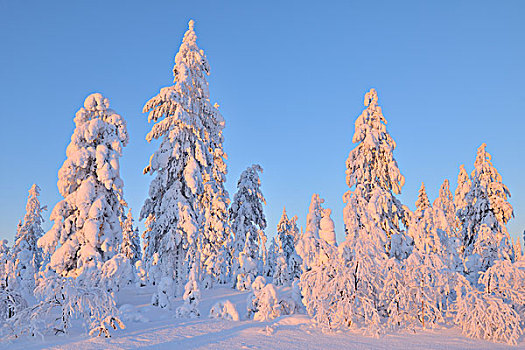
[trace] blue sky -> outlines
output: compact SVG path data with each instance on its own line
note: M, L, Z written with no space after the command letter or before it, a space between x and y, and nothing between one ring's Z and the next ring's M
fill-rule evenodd
M195 19L199 45L205 52L213 70L209 79L212 102L217 102L226 121L225 149L229 156L228 189L232 198L238 177L245 167L257 162L263 166L263 190L267 199L268 235L273 236L284 204L303 226L312 192L320 193L332 210L339 242L343 239L342 196L346 190L345 161L352 147L353 123L363 108L363 95L372 87L377 89L389 130L398 146L394 154L406 181L400 199L412 209L422 180L433 202L443 179L448 178L454 191L460 163L471 172L478 146L484 142L512 195L515 217L507 226L515 238L525 230L525 155L524 137L525 59L523 2L453 1L339 1L310 2L306 1L14 1L0 0L0 236L12 241L18 220L23 217L28 190L35 181L42 189L41 202L48 205L45 228L49 228L49 212L60 199L55 181L74 127L73 117L89 93L100 92L110 99L111 107L126 118L131 139L121 162L126 197L136 218L147 193L151 177L141 174L157 144L148 144L144 139L151 126L141 112L143 104L163 87L171 84L173 61L189 19Z

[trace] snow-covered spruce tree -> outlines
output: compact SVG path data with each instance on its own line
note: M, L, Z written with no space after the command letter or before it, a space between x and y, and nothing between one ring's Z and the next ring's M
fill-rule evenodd
M446 232L449 237L457 237L456 222L456 211L454 203L454 199L452 193L451 193L448 179L445 179L439 190L439 195L436 199L433 204L434 217L434 221L436 228Z
M408 233L414 241L415 249L416 249L422 252L436 252L441 251L442 247L441 242L435 228L434 222L433 209L430 205L424 184L422 183L416 203L416 210L412 213L409 225Z
M11 250L11 260L13 264L13 269L9 284L20 292L25 299L31 298L35 285L35 278L41 266L42 260L42 255L41 250L37 246L37 240L42 236L44 232L41 226L43 221L42 215L42 211L47 208L41 206L38 197L40 193L40 188L34 183L29 191L29 194L26 206L26 213L22 223L19 227L15 238L15 242Z
M120 248L120 253L129 259L133 267L137 261L141 260L142 256L141 252L140 241L138 230L138 228L134 226L132 214L129 208L126 218L122 224L122 242Z
M344 211L344 220L347 239L354 240L356 236L365 234L367 232L364 221L375 226L369 233L375 232L379 234L377 238L379 244L384 246L386 252L401 257L406 254L404 234L400 227L400 223L407 224L405 208L393 195L400 193L405 181L398 168L393 154L396 144L386 129L386 120L378 103L378 97L375 89L371 89L365 96L364 104L367 107L356 120L353 142L358 144L350 153L346 163L346 180L350 190L342 197L346 204ZM397 247L391 247L391 241L396 242ZM403 239L392 239L392 236L397 236Z
M302 261L302 270L307 271L320 263L320 256L326 257L327 253L323 250L331 250L325 240L320 238L321 223L325 217L323 224L326 232L322 232L326 239L331 236L330 217L326 218L327 211L322 206L324 200L319 195L314 193L311 198L309 209L307 216L307 226L305 231L300 234L299 238L296 242L296 250Z
M61 275L75 277L87 269L99 269L102 264L118 253L122 232L120 220L124 214L123 183L120 177L119 157L122 153L122 149L128 142L128 137L125 120L109 108L109 101L100 94L96 93L87 97L82 108L77 112L74 120L76 127L66 151L67 158L58 173L58 186L60 194L64 197L55 207L51 214L51 219L54 223L51 229L38 240L38 246L51 255L50 266Z
M440 239L442 244L443 250L439 252L445 264L450 269L454 271L463 271L462 262L460 254L461 244L461 240L458 235L456 212L452 194L449 187L449 183L447 179L445 179L440 189L438 198L434 201L433 208L433 220L437 235Z
M237 191L234 196L230 210L230 216L231 228L235 236L233 244L234 266L234 279L235 287L240 290L248 290L258 273L258 262L260 258L260 242L264 235L264 230L267 224L263 210L263 206L266 202L260 188L261 184L259 174L262 170L261 166L256 164L249 167L242 173L237 184Z
M405 209L392 193L400 193L404 180L392 155L396 144L386 130L386 122L377 103L377 92L373 89L365 95L365 109L356 121L353 141L360 144L349 155L347 162L347 183L350 188L343 198L346 203L344 214L346 240L340 245L336 256L329 256L325 263L304 273L301 278L301 288L307 311L320 326L331 328L346 327L364 327L367 331L377 334L382 328L382 317L387 316L387 303L382 298L389 254L403 259L409 252L407 240L400 226L401 221L406 225Z
M147 140L161 139L159 149L152 155L144 173L156 174L150 185L149 195L141 211L140 220L146 218L146 229L144 233L144 260L148 270L152 268L154 253L158 253L158 277L151 280L156 285L161 279L170 278L177 288L169 292L169 298L181 293L198 249L200 253L199 270L213 275L213 279L222 280L224 271L218 269L218 265L229 263L221 260L229 232L227 224L227 193L224 189L226 169L224 162L226 155L222 149L224 121L216 106L210 103L207 77L211 69L204 54L197 46L194 22L190 21L189 26L175 59L173 85L161 89L160 93L148 101L144 108L150 122L155 123L147 136Z
M474 169L471 174L471 184L470 189L465 199L465 206L459 209L457 214L461 224L460 237L464 246L465 264L465 269L472 281L476 281L478 272L487 270L496 259L513 259L510 238L505 225L513 216L513 209L507 199L511 195L508 189L502 182L501 177L497 170L492 166L490 154L485 150L486 144L482 144L478 149Z
M289 219L286 213L286 209L283 207L283 212L277 227L277 233L274 242L275 255L273 277L273 283L277 285L291 285L295 279L300 278L301 270L301 258L296 254L294 241L298 233L297 222L297 216Z

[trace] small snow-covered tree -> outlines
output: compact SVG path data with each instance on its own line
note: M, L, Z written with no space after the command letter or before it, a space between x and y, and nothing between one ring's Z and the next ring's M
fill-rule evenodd
M11 250L11 260L13 264L13 270L9 284L14 286L26 299L32 295L35 287L35 279L42 262L42 255L41 251L37 246L37 241L42 235L44 231L41 226L43 221L42 212L46 208L41 206L38 197L40 193L40 189L35 183L29 191L29 194L26 206L26 213L24 217L23 222L19 227L15 238L15 242Z
M213 305L209 313L210 318L222 319L226 320L239 321L240 319L238 312L233 303L228 300L220 301Z
M185 291L183 296L184 304L176 309L176 313L177 317L190 317L192 318L200 316L198 308L199 302L200 304L201 295L197 280L197 272L195 263L191 270L190 274L189 279L185 286Z
M147 136L146 140L162 139L159 148L152 156L143 173L157 174L150 185L149 197L145 200L139 219L146 219L146 229L144 233L145 261L148 269L152 269L154 253L158 253L159 264L155 264L159 274L152 282L158 284L161 279L171 278L177 290L170 291L170 299L180 292L186 282L195 257L199 257L199 270L210 276L211 281L224 279L224 271L216 267L227 264L224 252L229 233L227 219L228 194L224 189L226 169L224 161L226 157L222 147L224 120L217 108L210 102L207 78L211 69L202 50L197 46L194 22L190 21L175 60L173 71L175 84L164 88L144 105L144 112L148 112L149 121L155 123Z
M51 255L50 266L64 276L76 276L90 268L98 269L104 262L110 259L118 252L122 234L120 223L125 204L123 197L123 182L120 177L119 157L122 153L122 148L128 144L128 137L125 120L109 108L109 100L96 92L87 97L82 108L77 112L74 120L76 127L66 151L67 158L58 173L58 187L63 199L56 205L51 214L51 219L54 223L51 229L38 240L38 246Z
M261 183L258 173L262 172L262 168L258 165L253 165L243 171L237 184L237 191L233 199L232 205L230 209L230 217L231 227L235 237L233 244L234 264L234 279L236 288L241 290L248 289L258 273L258 263L260 256L260 237L264 235L264 230L267 226L262 204L266 203L260 187Z
M122 242L120 248L120 253L127 257L130 261L132 265L142 258L141 251L140 242L140 238L138 232L138 228L134 226L132 214L130 208L125 220L122 224Z
M266 321L271 320L281 315L281 307L277 293L274 286L271 284L266 284L266 280L262 276L258 276L253 283L251 287L251 292L248 297L247 306L247 316L250 320L252 318L256 321Z
M415 248L421 251L426 252L434 251L440 248L437 244L433 216L432 208L430 205L424 184L423 182L418 194L418 198L416 201L416 210L412 213L409 225L408 233L414 241Z
M319 255L326 255L326 252L322 252L323 248L328 247L324 238L330 240L332 235L332 229L329 216L328 211L322 207L324 200L319 195L314 193L311 198L309 209L307 216L307 229L301 234L296 242L296 250L302 261L302 270L307 271L319 263ZM323 231L321 232L323 235L323 239L320 238L321 224L323 220Z
M273 282L277 285L290 284L296 279L300 278L301 270L301 259L297 254L295 250L295 239L298 235L297 220L297 216L289 219L286 213L286 209L283 207L283 212L277 227L277 234L275 238L273 246L275 250L273 278Z

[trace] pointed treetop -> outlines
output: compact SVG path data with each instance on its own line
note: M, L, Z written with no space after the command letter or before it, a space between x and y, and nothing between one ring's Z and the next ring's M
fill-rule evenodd
M189 30L194 30L194 23L195 23L193 19L191 19L188 23Z
M378 100L378 96L376 91L373 87L369 92L365 94L365 96L364 105L368 107L370 105L377 105Z
M418 198L416 202L416 205L417 209L422 211L430 207L430 203L427 195L424 183L422 181L421 187L419 191Z
M480 147L477 150L477 154L475 162L475 166L477 166L482 163L487 162L492 165L491 162L491 156L486 150L486 144L484 143L482 143Z
M29 191L29 197L33 197L41 195L40 194L40 189L38 185L37 184L33 184Z

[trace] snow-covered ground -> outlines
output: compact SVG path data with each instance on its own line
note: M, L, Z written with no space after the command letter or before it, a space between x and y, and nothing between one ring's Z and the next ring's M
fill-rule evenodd
M202 291L202 298L199 308L202 317L191 319L178 319L173 317L174 312L157 308L150 305L150 300L153 290L149 287L144 288L128 288L120 292L117 297L119 309L125 310L122 318L126 326L124 330L113 331L111 338L92 338L83 333L80 326L73 328L68 336L49 336L44 339L23 337L10 343L0 344L1 349L72 349L76 350L89 349L134 349L138 348L153 349L284 349L288 350L323 349L486 349L525 348L525 340L522 338L516 347L463 337L457 328L388 334L378 338L368 337L357 331L331 332L324 332L312 325L307 315L283 316L269 322L258 322L245 319L247 292L241 292L228 288L220 288ZM208 317L210 308L217 302L225 299L229 300L235 305L241 316L241 321L217 320ZM183 304L181 299L174 307Z

